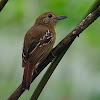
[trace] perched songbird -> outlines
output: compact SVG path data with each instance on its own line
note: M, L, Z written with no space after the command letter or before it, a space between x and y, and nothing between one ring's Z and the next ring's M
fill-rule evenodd
M23 88L25 89L29 89L30 87L33 72L36 66L47 57L53 47L53 46L55 42L56 36L55 29L54 31L55 26L58 21L59 20L64 19L67 17L65 16L59 16L56 14L51 12L47 12L41 15L37 18L35 23L28 31L25 36L24 41L23 47L22 60L22 67L24 67L23 79L22 84Z

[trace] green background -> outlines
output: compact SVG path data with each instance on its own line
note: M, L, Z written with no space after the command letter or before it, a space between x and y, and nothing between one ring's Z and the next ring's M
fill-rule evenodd
M23 74L23 69L21 66L21 60L22 46L23 44L24 36L27 31L34 23L36 18L41 14L48 11L57 13L59 15L66 15L68 18L59 22L56 27L55 29L57 34L57 37L55 45L59 43L80 21L93 3L95 1L93 0L9 0L7 4L4 8L0 14L0 100L6 100L13 92L19 85L21 83ZM50 79L40 96L38 100L100 100L100 18L99 18L82 33L79 38L76 38L76 39L67 52L59 64L57 68L53 74ZM32 84L30 90L25 92L19 99L20 100L29 100L33 92L40 80L47 68L46 68Z

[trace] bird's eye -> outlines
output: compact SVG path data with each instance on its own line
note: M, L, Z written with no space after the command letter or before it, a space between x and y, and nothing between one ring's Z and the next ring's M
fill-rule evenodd
M49 14L48 17L51 18L52 16L52 14Z

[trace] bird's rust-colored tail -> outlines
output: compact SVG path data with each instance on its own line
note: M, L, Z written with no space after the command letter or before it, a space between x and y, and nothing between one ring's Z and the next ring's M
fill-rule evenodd
M24 89L28 89L29 90L32 78L33 71L34 67L32 66L31 66L30 62L27 62L24 68L24 72L23 77L22 85Z

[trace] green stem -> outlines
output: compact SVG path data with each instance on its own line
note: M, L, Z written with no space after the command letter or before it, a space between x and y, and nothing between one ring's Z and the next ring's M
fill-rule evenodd
M100 4L100 0L95 0L95 1L89 9L83 18L84 19L87 15L95 10L97 9L95 8L98 8Z
M44 87L48 81L50 77L54 71L61 60L66 51L66 48L62 53L55 58L51 64L46 72L38 85L36 89L31 97L31 99L29 100L37 100Z

